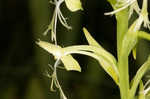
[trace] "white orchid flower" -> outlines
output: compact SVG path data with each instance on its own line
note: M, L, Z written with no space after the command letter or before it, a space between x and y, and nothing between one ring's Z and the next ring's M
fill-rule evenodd
M148 1L147 0L143 0L143 4L142 7L140 15L139 13L139 18L137 20L135 28L135 31L140 29L140 28L142 24L143 23L144 23L144 27L147 28L149 28L150 30L150 20L149 22L147 7L148 9Z
M132 4L131 5L129 9L129 19L130 19L134 11L139 15L141 10L139 7L138 2L136 1Z
M55 0L55 1L50 3L55 4L56 7L55 8L51 23L50 24L47 29L44 33L45 36L50 30L51 32L51 37L52 41L55 41L56 46L57 44L56 33L57 21L59 18L60 23L65 27L68 29L72 29L71 28L68 24L66 20L66 17L65 19L60 9L61 4L65 1L63 0L57 0L59 1Z
M55 56L56 61L53 68L52 66L53 74L51 75L47 74L48 76L48 77L52 78L51 86L51 90L54 91L54 86L59 89L61 98L63 99L67 99L67 98L64 93L61 87L57 78L57 71L56 71L60 60L64 65L65 69L68 71L72 70L81 72L81 68L77 61L70 55L73 54L80 54L89 56L95 59L100 63L102 68L109 74L119 87L119 72L117 66L117 61L114 56L103 48L102 47L90 34L84 27L83 29L84 33L89 44L90 45L80 45L65 47L63 48L57 45L52 44L44 41L39 40L39 41L35 43L45 50L54 56Z
M55 1L51 1L49 2L55 5L55 9L53 15L52 20L46 31L44 33L45 36L50 30L51 32L51 40L55 42L56 46L57 45L56 32L57 24L58 18L60 22L65 28L70 29L71 29L71 25L70 27L67 22L65 17L63 15L60 9L61 4L62 4L64 1L67 7L70 11L74 12L78 10L83 10L83 8L82 8L80 0L53 0Z
M117 0L117 2L115 6L114 4L114 8L116 8L114 11L105 13L105 15L112 15L121 11L125 9L131 5L138 0Z
M80 54L89 56L97 60L101 65L104 70L112 77L114 81L118 84L119 77L117 76L119 75L118 70L116 64L117 62L114 56L103 48L102 47L102 46L98 44L86 29L85 28L83 29L86 37L89 43L89 45L80 45L65 47L63 48L57 45L52 44L44 41L38 40L40 41L36 42L40 47L44 49L48 52L54 56L56 57L54 58L60 61L64 64L65 69L68 71L73 70L81 72L81 70L80 66L76 60L70 55L73 54ZM54 66L54 70L55 72L56 68L57 65Z

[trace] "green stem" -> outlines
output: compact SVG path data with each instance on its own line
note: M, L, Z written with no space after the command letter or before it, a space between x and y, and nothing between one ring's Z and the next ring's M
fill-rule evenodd
M147 33L143 31L139 31L138 33L138 37L148 40L150 40L150 34Z
M118 62L118 67L120 76L119 79L120 89L121 99L130 99L128 98L129 84L129 79L128 64L128 55L124 53L120 53L122 52L120 51L124 49L121 49L122 45L122 41L124 37L125 33L127 33L128 27L128 14L129 16L128 8L127 8L116 14L117 24L117 46Z
M123 38L128 29L128 15L129 17L128 9L124 9L126 10L123 10L119 12L116 14L117 24L117 46L118 58L120 54L120 51L122 43Z
M128 56L126 55L122 55L119 57L118 64L119 68L119 72L120 76L119 79L120 83L119 81L120 88L120 91L121 99L130 99L128 98L129 86L129 80L128 65Z

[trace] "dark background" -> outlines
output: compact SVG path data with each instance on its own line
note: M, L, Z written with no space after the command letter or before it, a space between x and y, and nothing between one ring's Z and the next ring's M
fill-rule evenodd
M59 93L50 92L50 84L51 80L42 74L48 69L48 64L53 64L54 61L52 56L50 56L47 52L40 48L35 44L35 41L40 38L41 40L50 41L50 34L47 36L43 36L43 33L49 23L53 13L54 5L48 3L48 0L0 0L0 99L59 99ZM70 12L66 7L64 3L61 7L61 10L68 19L69 24L74 28L71 31L66 29L58 22L57 34L58 42L61 46L77 45L82 44L87 44L87 42L82 31L82 28L85 27L89 30L93 37L107 50L116 56L116 21L114 16L104 16L104 12L107 12L113 10L109 4L106 0L82 0L84 11L78 11L74 13ZM81 73L70 71L72 72L68 72L64 70L58 70L58 77L64 91L68 98L69 99L119 99L119 90L115 84L112 80L103 70L99 65L98 62L91 58L79 55L75 55L75 57L79 62L82 68L82 72ZM131 55L129 58L130 64L130 73L131 77L136 73L137 68L143 63L150 52L149 42L144 40L139 40L142 42L138 44L137 55L138 59L134 61Z

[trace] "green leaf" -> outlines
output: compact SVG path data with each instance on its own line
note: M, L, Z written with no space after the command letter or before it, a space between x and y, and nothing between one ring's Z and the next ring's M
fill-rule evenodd
M89 49L91 50L95 53L99 54L106 57L106 59L110 60L111 62L116 64L117 63L115 58L112 54L107 51L94 39L87 30L86 28L83 28L84 33L89 44L90 45L95 47ZM116 66L115 67L116 69Z
M139 94L138 99L146 99L144 93L144 86L142 81L140 81L139 92Z
M100 65L101 63L102 68L111 76L118 86L119 84L119 73L117 67L116 69L117 65L116 67L117 64L114 62L113 64L110 59L109 61L105 56L101 56L103 55L96 53L98 54L95 54L99 56L99 60L98 61Z
M100 63L102 67L113 79L116 83L118 86L119 84L119 75L117 67L117 63L114 57L110 55L112 54L108 53L103 49L95 46L87 45L80 45L78 46L71 46L64 48L64 51L68 53L69 54L75 53L77 54L81 54L93 57L94 58Z
M82 5L80 0L65 0L66 5L69 10L73 12L77 11L78 10L83 10Z
M91 45L98 47L101 47L102 48L98 43L91 35L86 28L83 28L83 31L87 40L90 46Z
M66 70L70 71L71 70L79 71L80 73L81 69L80 66L76 60L70 55L65 55L63 50L64 49L59 46L57 46L53 44L43 41L39 40L39 41L35 43L37 44L42 48L47 51L54 56L55 56L56 59L60 58L66 69Z
M127 33L124 38L122 44L122 48L121 53L124 55L129 55L131 51L135 46L137 43L137 38L136 33Z
M148 40L150 40L150 34L147 33L143 31L140 31L136 30L137 24L136 25L137 21L135 21L131 26L128 31L125 35L123 39L122 46L122 50L123 48L122 52L125 56L125 54L128 55L129 55L132 49L133 54L132 52L134 59L136 59L136 45L138 42L138 38L142 38Z
M92 51L92 52L100 58L97 59L98 61L101 65L104 70L112 77L114 81L118 84L119 80L119 75L117 67L117 62L114 56L107 51L99 44L98 43L90 34L87 30L86 28L83 28L84 33L88 42L90 46L87 48L80 48L80 50Z
M122 42L122 46L121 50L122 48L121 53L123 55L127 55L128 56L135 46L137 44L138 40L138 34L137 36L138 32L136 29L135 31L136 23L135 21L130 27L128 31L125 35Z
M150 41L150 34L146 32L142 31L139 31L138 33L138 37L145 39Z
M133 80L133 83L131 87L130 94L132 98L134 96L139 83L140 83L141 80L143 76L150 67L150 56L149 56L146 62L140 67L135 76Z

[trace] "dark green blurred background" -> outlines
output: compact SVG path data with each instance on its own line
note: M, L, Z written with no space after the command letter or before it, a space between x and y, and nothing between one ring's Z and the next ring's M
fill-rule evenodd
M53 57L48 54L47 52L40 48L35 44L35 41L40 38L41 40L50 41L50 34L47 36L43 36L43 33L49 23L53 13L54 5L48 3L48 0L0 0L0 45L1 43L0 52L0 99L59 99L59 93L50 92L50 84L51 80L42 74L48 69L48 64L53 64L54 62ZM116 24L114 16L104 16L104 12L110 11L112 10L109 4L106 0L83 0L83 5L84 11L79 11L72 14L66 7L64 3L61 7L61 10L68 19L69 24L74 28L71 31L66 29L58 22L57 34L58 42L61 46L65 46L83 44L87 44L87 42L82 31L82 28L85 27L89 30L92 35L101 45L115 56L116 56ZM74 72L68 72L64 70L58 70L58 77L64 91L68 98L69 99L119 99L119 91L117 87L112 80L103 70L99 65L98 62L91 58L79 55L73 56L78 60L82 68L82 73ZM144 41L146 40L141 40L141 43L138 44L138 51L137 55L138 57L135 62L131 55L129 59L130 61L130 74L132 78L139 66L143 63L150 52L150 42Z

